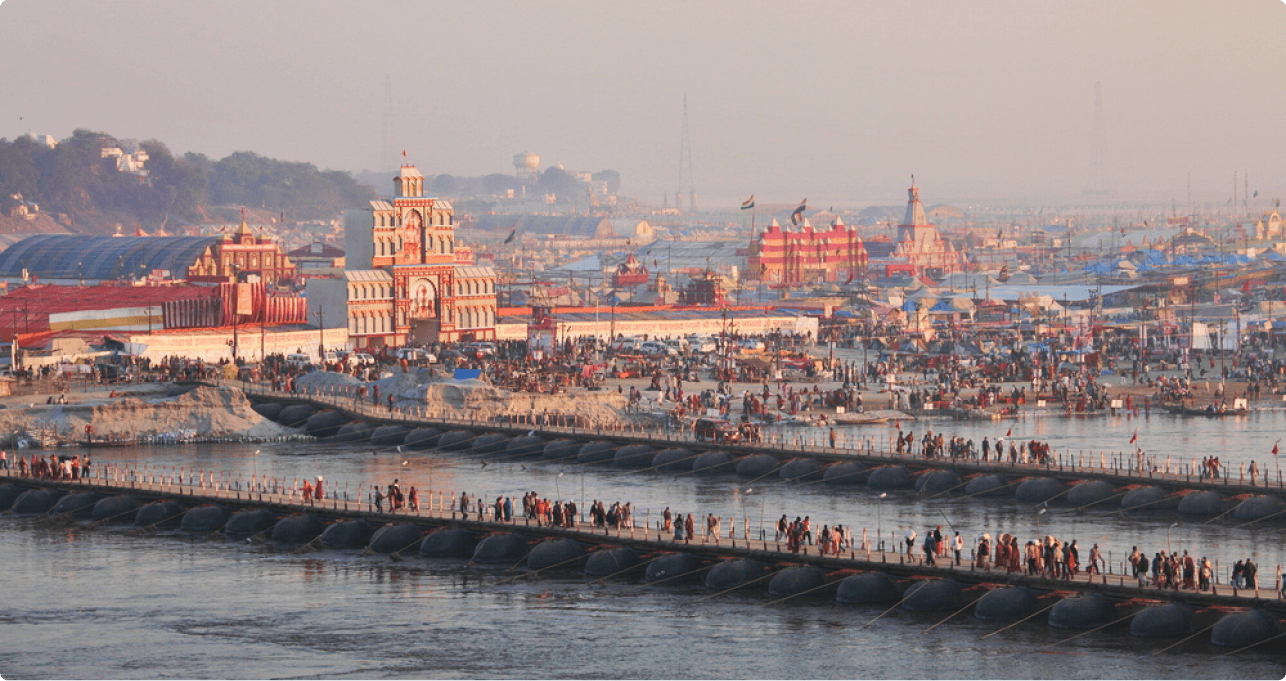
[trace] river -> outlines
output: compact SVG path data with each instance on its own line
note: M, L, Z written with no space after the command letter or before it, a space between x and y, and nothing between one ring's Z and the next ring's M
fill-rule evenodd
M0 674L7 678L211 678L346 677L471 678L1281 678L1286 668L1285 646L1268 645L1221 658L1202 636L1151 658L1174 640L1138 640L1119 627L1091 633L1054 630L1040 617L984 640L1001 625L979 623L965 614L923 634L946 614L918 615L896 610L865 628L883 609L842 607L828 601L773 604L762 589L698 600L708 592L698 586L644 586L630 579L593 584L575 575L512 581L505 570L467 567L463 561L410 558L402 562L340 550L297 555L282 547L166 533L138 536L120 528L51 527L8 515L0 517L0 554L5 556L0 634ZM891 538L910 529L955 528L969 541L982 532L1079 539L1083 558L1097 541L1116 569L1134 544L1149 552L1186 549L1218 560L1225 578L1231 562L1250 555L1261 567L1261 587L1283 561L1280 523L1243 527L1227 518L1208 523L1165 512L1129 515L1051 505L1048 510L1008 500L923 499L908 491L881 497L863 487L839 490L816 484L618 471L609 467L492 456L485 467L478 456L462 453L375 451L373 447L312 442L256 445L229 444L94 450L95 464L171 466L291 479L323 475L332 490L350 494L400 477L402 486L478 493L488 499L533 490L550 497L633 501L637 519L655 524L662 509L748 518L753 533L782 514L811 516L815 525L840 522ZM933 429L974 438L1001 435L1012 425L1015 437L1049 440L1057 449L1122 450L1136 428L1145 449L1187 458L1216 452L1232 465L1266 454L1286 423L1286 414L1273 410L1238 419L1118 418L1081 419L1049 418L993 423L930 422ZM886 437L888 428L850 427L845 431Z

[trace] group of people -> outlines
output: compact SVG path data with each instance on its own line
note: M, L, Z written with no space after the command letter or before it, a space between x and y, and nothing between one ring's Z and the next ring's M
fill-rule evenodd
M377 486L373 486L371 497L376 512L383 512L383 503L387 499L390 512L395 512L404 508L414 511L419 511L419 501L418 490L412 485L405 494L401 490L399 478L395 480L387 486L386 491ZM318 488L322 482L318 477Z
M324 501L325 497L324 478L317 475L315 484L305 479L302 485L302 499L311 505L314 500L319 501Z
M23 477L29 477L64 481L86 479L90 477L91 469L91 461L88 453L84 456L60 457L56 454L51 454L46 458L33 453L30 458L30 463L21 455L15 456L19 475ZM8 468L7 453L0 452L3 456L4 468Z
M999 535L993 546L992 536L988 533L978 539L974 560L976 569L1024 573L1030 576L1040 576L1053 579L1073 580L1081 571L1081 556L1078 540L1064 541L1048 534L1044 539L1031 539L1021 546L1017 537L1007 533ZM1087 574L1100 574L1105 564L1098 544L1094 544L1090 551L1085 568ZM957 533L956 545L963 548L963 542ZM959 565L959 549L957 549L957 565Z
M544 526L570 528L574 528L577 522L578 509L574 501L569 500L565 502L558 500L551 503L549 499L541 498L534 490L523 496L523 508L524 516L536 521L537 526ZM510 513L505 513L505 520L509 521ZM504 503L509 504L507 498Z
M927 531L921 544L922 559L923 565L936 566L939 559L946 559L950 566L951 559L947 552L952 551L954 555L954 564L960 567L962 560L962 553L965 546L964 541L957 530L954 534L954 538L945 536L940 525ZM919 534L912 528L905 534L903 539L908 560L915 562L915 544Z
M786 540L788 552L798 553L804 544L814 545L814 538L810 516L796 517L794 521L788 521L788 515L783 514L776 524L775 541ZM851 531L843 525L837 524L833 529L825 523L817 533L816 542L821 554L839 555L842 551L853 548L853 541Z
M1198 589L1202 591L1209 591L1214 573L1213 567L1207 558L1202 557L1199 564L1185 549L1181 555L1176 551L1168 553L1164 551L1156 552L1151 560L1135 545L1128 559L1132 569L1133 576L1138 580L1140 588L1152 585L1159 589ZM1244 565L1239 561L1233 575L1235 585L1238 572Z

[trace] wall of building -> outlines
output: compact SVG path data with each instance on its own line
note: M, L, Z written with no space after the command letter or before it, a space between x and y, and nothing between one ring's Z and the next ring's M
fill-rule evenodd
M350 210L345 213L344 223L345 237L345 268L353 270L371 269L373 254L373 225L371 212L367 210Z
M593 336L605 340L609 339L614 331L616 335L635 336L647 335L652 338L685 337L691 334L717 336L726 329L730 332L745 334L758 334L776 331L802 334L811 333L815 339L818 332L818 319L813 317L771 316L724 320L716 316L705 319L669 320L618 320L614 323L606 318L599 321L556 321L558 340L583 336ZM501 340L527 339L527 324L511 322L496 325L497 338Z
M287 354L299 352L309 355L314 361L318 360L318 342L324 343L326 350L345 350L348 345L347 328L327 328L324 333L317 329L282 331L247 329L238 334L238 356L243 360L258 361L264 351L268 354ZM128 335L127 351L158 361L167 356L177 356L213 362L231 358L232 349L228 344L234 334L229 331L215 333L205 332Z
M308 305L309 322L315 324L321 323L324 318L324 326L328 329L343 328L347 331L349 318L347 280L341 279L308 279L305 288ZM319 310L323 313L320 317L316 314Z

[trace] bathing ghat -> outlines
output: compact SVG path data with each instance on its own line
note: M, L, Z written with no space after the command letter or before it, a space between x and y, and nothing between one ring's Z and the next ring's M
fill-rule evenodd
M225 382L244 389L259 413L284 425L303 428L310 436L391 449L398 447L478 454L494 461L530 457L677 474L732 474L754 481L775 479L837 487L864 486L877 491L912 490L934 496L1009 498L1029 504L1054 503L1097 511L1168 511L1192 517L1226 517L1240 524L1286 522L1286 487L1281 479L1199 476L1195 463L1208 453L1196 452L1190 461L1168 462L1159 470L1140 469L1131 456L1107 452L1056 452L1050 464L1012 464L1006 461L922 457L896 453L890 445L893 429L876 426L858 440L845 439L832 446L814 428L808 433L773 433L773 442L751 444L705 442L677 429L598 429L566 425L464 421L409 414L342 397L278 392Z
M1020 621L1044 621L1053 628L1086 632L1126 626L1135 637L1186 639L1199 637L1231 650L1279 642L1286 634L1286 603L1273 588L1237 591L1218 583L1212 592L1142 589L1128 575L1110 574L1064 580L973 568L971 560L956 568L944 557L938 567L918 564L897 553L860 548L825 557L809 551L791 554L772 541L751 539L734 528L732 537L699 537L680 542L656 529L607 530L578 523L574 528L541 527L523 518L509 523L472 519L440 506L404 513L374 512L363 504L332 499L307 505L288 495L190 487L177 480L111 480L96 484L1 477L0 510L53 525L129 524L146 531L161 529L200 536L271 542L289 551L352 550L399 560L458 560L503 573L501 580L581 573L588 580L619 579L640 580L649 587L704 583L710 599L735 593L766 593L767 605L794 599L869 607L875 612L898 610L942 614L941 624L966 614L1001 628Z

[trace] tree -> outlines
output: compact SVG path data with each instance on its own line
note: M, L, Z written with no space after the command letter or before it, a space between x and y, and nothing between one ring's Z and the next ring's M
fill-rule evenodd
M447 174L440 174L434 180L432 186L432 191L440 196L446 196L456 194L458 190L459 183L454 176Z
M512 189L516 192L520 189L521 185L520 181L515 177L498 173L488 175L482 178L482 192L489 195L494 195L503 194Z
M558 167L550 167L540 174L537 186L542 192L555 194L561 200L571 201L580 196L584 191L580 183L570 174Z

